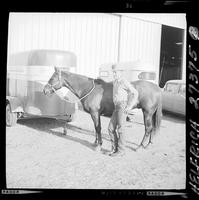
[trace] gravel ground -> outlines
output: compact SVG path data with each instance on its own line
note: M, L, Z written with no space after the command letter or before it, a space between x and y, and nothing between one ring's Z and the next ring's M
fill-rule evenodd
M136 144L140 143L144 133L144 127L141 113L138 110L132 118L134 122L127 122L126 127L129 149L125 156L121 157L111 157L106 154L110 149L110 143L107 129L109 118L102 117L103 153L96 152L93 144L95 137L93 123L89 114L78 111L74 122L68 123L68 134L64 137L63 130L64 122L53 119L28 119L18 120L18 124L14 127L6 127L6 175L8 188L60 188L95 189L184 189L186 177L185 152L185 120L172 116L164 116L161 127L160 132L156 137L153 144L147 149L141 149L135 151Z

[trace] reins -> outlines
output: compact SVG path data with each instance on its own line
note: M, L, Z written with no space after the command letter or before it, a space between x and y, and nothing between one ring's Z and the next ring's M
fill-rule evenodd
M95 88L95 86L94 79L91 81L93 82L93 86L91 90L89 92L79 99L79 101L80 101L90 95Z

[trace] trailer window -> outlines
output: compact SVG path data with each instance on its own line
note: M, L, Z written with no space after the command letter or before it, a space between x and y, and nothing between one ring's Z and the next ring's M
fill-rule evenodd
M109 76L109 72L107 71L100 71L99 75L101 76L99 77L108 77Z
M155 80L156 76L155 72L141 72L138 76L139 79L144 80Z
M179 88L179 84L169 83L168 83L166 87L166 91L174 94L178 93Z

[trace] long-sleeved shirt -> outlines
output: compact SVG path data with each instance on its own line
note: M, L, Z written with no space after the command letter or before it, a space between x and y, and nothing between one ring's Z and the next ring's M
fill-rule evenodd
M138 101L138 92L126 79L122 78L114 80L113 85L113 101L115 105L119 104L121 102L127 102L127 106L130 108L132 108Z

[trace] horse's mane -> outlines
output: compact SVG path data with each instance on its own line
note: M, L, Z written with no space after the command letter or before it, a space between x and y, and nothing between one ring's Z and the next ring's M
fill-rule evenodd
M107 83L105 81L99 78L97 78L96 80L95 78L95 83L100 84Z
M79 76L77 77L82 78L86 80L89 79L93 79L84 75L73 73L68 71L62 70L64 73L74 76Z
M102 84L107 83L107 82L100 78L96 78L96 79L83 75L79 74L77 74L70 72L62 70L64 72L71 75L77 76L86 80L89 80L94 79L95 83L100 84Z

